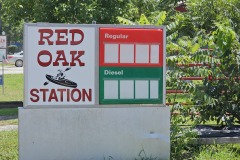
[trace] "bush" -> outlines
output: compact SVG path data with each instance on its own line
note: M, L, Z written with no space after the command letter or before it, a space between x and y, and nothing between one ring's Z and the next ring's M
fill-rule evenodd
M233 31L229 25L216 23L216 25L218 28L212 35L215 43L213 52L209 56L213 57L213 59L217 59L220 61L217 63L215 62L211 63L211 75L205 78L204 80L202 89L196 90L195 94L195 101L198 102L198 110L201 116L201 120L204 122L211 120L213 121L217 121L218 124L227 125L229 126L235 123L240 123L240 73L240 45L237 34ZM198 92L201 90L203 92Z
M15 45L12 45L8 46L8 52L12 54L16 52L17 52L18 47Z

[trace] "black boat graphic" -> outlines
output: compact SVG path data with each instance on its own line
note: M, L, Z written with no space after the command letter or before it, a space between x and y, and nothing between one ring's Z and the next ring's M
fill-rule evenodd
M46 85L50 82L49 81L56 84L68 87L76 88L77 87L77 83L73 82L73 81L66 79L65 78L65 74L63 73L71 69L71 67L68 67L70 68L66 68L63 72L62 70L57 70L60 72L56 75L58 76L54 76L46 74L46 78L48 81L49 82L45 82L44 85Z
M51 82L56 84L68 87L75 88L77 87L77 84L74 82L70 80L63 78L57 78L53 76L46 74L46 78Z

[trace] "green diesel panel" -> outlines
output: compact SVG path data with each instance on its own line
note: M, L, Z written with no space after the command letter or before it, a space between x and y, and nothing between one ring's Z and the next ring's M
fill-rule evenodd
M100 96L99 94L100 100L100 104L163 104L163 76L163 68L159 67L106 67L102 66L100 69Z

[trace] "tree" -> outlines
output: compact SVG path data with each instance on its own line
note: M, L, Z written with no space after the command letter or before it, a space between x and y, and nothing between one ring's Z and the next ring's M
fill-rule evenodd
M217 120L218 123L234 124L234 122L240 123L240 112L239 114L240 106L240 95L239 88L240 82L237 77L239 77L239 54L240 50L239 37L239 22L240 18L239 5L239 1L231 0L207 1L203 0L197 1L186 1L188 12L183 16L188 19L189 19L194 30L193 34L188 34L189 32L183 32L184 34L189 36L191 43L185 40L181 43L188 47L193 48L184 53L178 42L171 46L177 46L176 50L180 49L180 53L175 60L179 63L179 61L184 64L193 63L199 63L203 62L207 65L203 66L190 68L182 68L181 71L177 71L179 75L180 72L182 76L191 76L195 75L205 77L201 86L192 85L194 89L191 98L196 105L195 109L200 113L200 119L203 123L209 120ZM184 61L179 59L179 55L182 57L185 55L190 58L183 57ZM185 63L187 58L189 63ZM196 52L190 52L192 49Z
M7 22L13 24L17 24L23 20L26 22L38 22L61 23L92 23L93 19L99 23L109 23L111 24L116 22L116 16L126 14L130 15L131 13L129 11L131 6L129 1L117 0L67 0L69 1L61 0L47 0L49 1L41 0L10 0L6 1L2 1L2 7L3 5L2 11L3 19Z
M161 0L130 0L128 1L120 0L50 0L46 1L42 0L10 0L2 1L2 16L4 29L6 33L12 35L10 39L17 37L15 33L22 29L22 23L27 22L73 23L92 23L93 20L99 23L106 23L111 24L118 23L118 20L125 24L142 24L167 25L167 59L168 67L173 69L167 72L168 77L167 82L168 87L184 90L191 93L189 97L194 104L198 105L195 109L201 113L201 120L204 121L211 119L216 119L220 122L222 116L226 117L226 113L231 113L233 119L237 117L239 105L236 101L239 101L239 92L235 91L236 87L240 83L237 79L239 72L239 50L240 20L240 4L239 0L188 0L184 1L187 7L187 12L181 13L173 9L178 5L178 0L171 0L167 1ZM200 76L205 78L202 86L193 82L187 82L179 79L189 76ZM204 66L187 67L192 63L204 63ZM181 103L178 103L173 100L169 99L169 101L173 101L176 105L181 107ZM188 108L190 112L193 108ZM198 93L201 89L201 94Z
M47 0L49 1L41 0L6 0L8 1L1 0L0 2L2 5L1 16L3 24L3 29L8 37L8 41L14 41L23 42L23 23L30 22L30 23L35 22L65 23L79 24L83 23L88 24L93 22L91 21L95 21L98 23L116 23L116 15L132 15L130 1L114 0L59 0Z
M182 104L170 98L167 100L174 103L173 109L180 110L185 113L190 113L194 111L200 113L200 121L205 122L209 120L217 120L218 123L227 122L227 124L240 123L240 89L239 69L240 65L239 61L240 51L240 47L238 34L239 30L239 22L240 18L238 10L239 2L234 0L220 0L216 2L203 0L199 1L186 1L188 12L182 13L175 12L172 16L174 22L166 21L168 18L164 19L164 23L155 23L154 18L147 18L143 13L140 18L140 19L134 22L124 18L118 17L120 21L126 24L152 24L156 25L163 24L167 24L168 31L167 44L167 61L168 67L172 69L167 71L167 87L175 88L177 90L182 90L190 93L189 98L196 107L186 107L186 110L182 110ZM180 80L184 77L193 77L198 76L204 77L204 81L201 84ZM203 66L188 67L192 63L203 63Z
M211 52L211 55L215 60L216 58L220 61L211 63L211 75L207 78L204 79L203 88L203 94L196 93L194 98L198 103L198 109L201 115L201 119L204 123L209 120L215 120L219 123L223 124L232 125L235 123L240 123L240 75L240 44L237 35L232 28L229 23L217 23L217 21L215 25L217 29L212 33L212 37L214 40L213 52Z
M100 24L111 24L118 23L116 17L118 16L127 17L133 19L139 19L140 15L143 13L150 16L154 12L159 8L159 0L143 0L139 1L135 0L131 0L127 1L123 0L62 0L11 0L3 1L5 0L0 0L2 4L1 16L3 21L3 28L11 40L19 39L16 41L22 41L22 34L17 34L21 36L14 36L17 35L13 32L22 32L22 24L28 22L43 22L56 23L89 24L95 21Z
M188 12L179 15L174 18L180 17L184 23L186 27L181 27L181 30L177 30L177 35L168 42L168 54L173 55L168 58L168 66L175 69L168 72L169 76L168 82L169 86L175 87L191 93L189 99L197 106L188 111L190 112L193 110L200 113L200 121L205 122L211 120L215 120L219 123L223 124L225 123L229 125L236 123L234 122L240 123L240 98L239 86L240 84L239 78L239 55L240 51L239 36L239 28L240 12L238 11L239 1L231 0L207 1L202 0L198 1L186 1ZM186 82L179 80L180 77L199 76L204 77L203 84L199 85L191 82ZM189 63L203 63L203 66L188 67ZM177 64L182 64L180 68ZM175 106L180 106L177 102ZM190 28L192 31L188 31Z
M186 4L187 4L188 14L194 24L197 28L201 28L209 32L213 30L218 29L217 28L214 23L217 21L218 22L225 21L225 19L228 19L231 24L231 25L235 32L239 34L240 29L240 2L237 0L217 0L219 1L211 0L187 0Z

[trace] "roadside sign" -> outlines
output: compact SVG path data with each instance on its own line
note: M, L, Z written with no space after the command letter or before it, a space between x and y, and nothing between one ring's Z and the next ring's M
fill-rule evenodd
M24 44L25 58L25 66L24 70L25 76L25 97L24 106L56 106L58 107L75 106L79 107L84 105L125 104L165 104L165 39L166 35L164 27L141 27L92 25L55 24L41 23L35 24L25 24Z
M6 55L7 41L7 36L0 36L0 62L3 62L4 60L5 57L6 59Z
M7 48L7 36L0 36L0 48Z
M3 75L0 75L0 85L3 85Z
M42 23L24 25L24 94L24 108L19 108L19 154L20 160L27 159L72 159L79 157L86 159L93 157L100 159L105 155L110 155L116 159L134 159L142 148L146 150L148 155L165 159L170 159L170 108L165 106L165 74L166 32L164 27L147 26L101 25L56 24ZM66 144L64 155L62 144Z
M0 85L2 85L2 94L4 94L4 56L1 58L3 59L2 64L2 72L1 70L2 73L0 75Z
M163 28L100 28L100 93L100 104L164 104L165 99L164 94L165 94L164 85L165 80L164 59L164 38L165 34Z
M84 105L95 104L95 57L96 53L95 48L95 38L96 40L95 28L91 26L70 25L58 24L25 24L25 31L24 43L25 59L26 64L24 69L25 73L25 102L24 106L53 106L53 105L57 106Z

